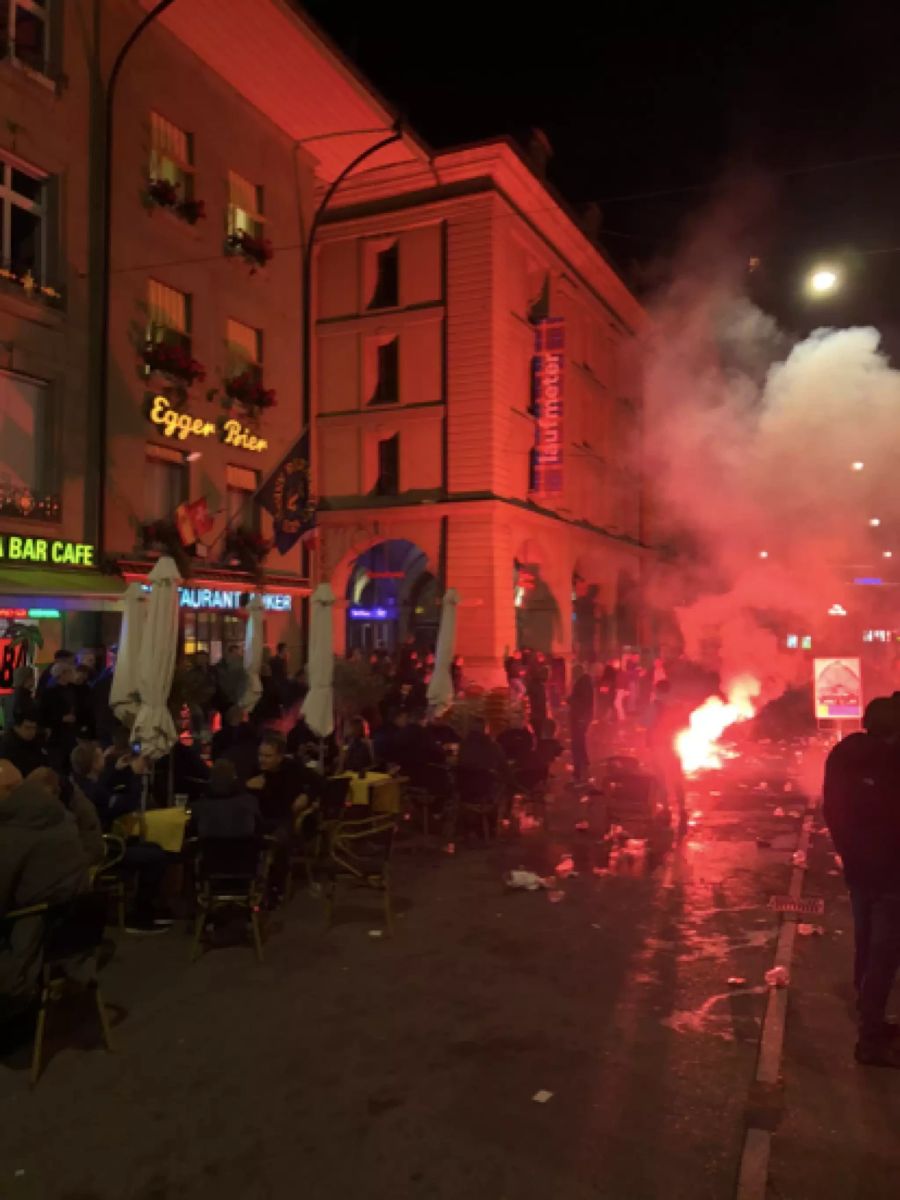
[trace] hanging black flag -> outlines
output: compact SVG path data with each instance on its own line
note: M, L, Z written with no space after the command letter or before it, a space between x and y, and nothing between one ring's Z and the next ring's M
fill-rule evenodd
M272 515L274 522L274 545L280 554L288 553L303 535L316 525L316 508L310 494L309 463L309 435L305 432L285 457L260 490L258 500Z

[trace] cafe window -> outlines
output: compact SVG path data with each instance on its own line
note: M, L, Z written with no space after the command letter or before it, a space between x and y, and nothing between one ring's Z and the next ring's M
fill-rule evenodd
M47 176L36 169L29 167L17 160L13 161L0 157L0 257L4 269L11 271L20 279L30 274L38 286L47 284L47 259L49 182Z
M187 500L188 486L188 469L182 453L164 446L146 445L144 472L144 507L143 518L145 522L158 521L172 521L177 507Z
M50 18L56 0L0 0L0 42L9 57L34 71L45 74L49 71L51 57Z
M259 475L257 471L245 467L228 464L226 468L226 508L228 528L233 529L240 527L259 532L259 507L255 502L255 495L259 486Z
M375 383L369 401L370 405L393 404L399 402L399 339L395 337L389 340L375 343Z
M174 344L180 344L188 353L191 349L191 327L192 309L191 296L151 278L148 282L147 319L147 342Z
M229 199L227 211L227 234L231 236L243 233L254 238L262 238L265 224L264 207L264 190L262 186L253 184L236 173L230 171L228 177Z
M24 491L40 496L54 489L53 468L52 424L50 402L50 390L45 382L10 372L0 372L0 502L4 495L13 496Z
M193 136L155 112L150 113L150 151L149 176L151 181L165 181L176 187L179 202L192 200L194 196Z
M399 492L399 433L388 438L379 440L377 448L378 460L375 493L381 496L397 496Z
M230 379L249 371L260 381L262 377L263 357L263 338L262 331L232 319L228 319L226 332L227 354L226 374Z
M399 244L396 240L390 244L375 251L375 280L373 293L368 305L369 309L396 307L399 302Z
M182 644L182 654L190 655L200 651L206 651L214 664L222 657L225 648L232 644L243 644L245 635L244 621L239 617L229 614L199 611L195 612L183 611Z

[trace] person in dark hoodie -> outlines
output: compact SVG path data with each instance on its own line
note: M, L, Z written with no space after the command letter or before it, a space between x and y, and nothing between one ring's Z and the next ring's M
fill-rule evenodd
M0 739L0 757L12 763L24 778L37 768L48 765L48 758L39 726L37 709L29 702L15 711L12 728Z
M900 1068L900 1045L897 1040L898 1027L886 1021L886 1007L900 962L900 712L892 701L881 697L870 702L862 718L865 732L848 735L831 750L825 765L824 794L824 816L842 864L853 910L855 933L854 980L858 995L859 1033L855 1054L860 1064Z
M18 769L7 760L0 759L0 914L45 903L61 903L88 888L90 861L74 818L40 777L23 780ZM22 918L8 925L0 936L0 1023L20 1016L28 1010L33 1001L41 964L42 917Z
M206 797L196 800L192 807L192 817L198 838L250 838L260 832L262 821L257 798L245 789L232 763L225 759L213 763Z

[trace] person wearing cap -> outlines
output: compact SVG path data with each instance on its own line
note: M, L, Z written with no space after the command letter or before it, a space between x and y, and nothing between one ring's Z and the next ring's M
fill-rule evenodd
M900 711L890 698L877 698L867 705L863 719L864 731L844 738L832 749L825 764L824 793L824 817L842 864L853 912L855 932L854 982L858 996L859 1034L855 1054L860 1064L900 1068L900 1028L886 1019L886 1008L900 961Z

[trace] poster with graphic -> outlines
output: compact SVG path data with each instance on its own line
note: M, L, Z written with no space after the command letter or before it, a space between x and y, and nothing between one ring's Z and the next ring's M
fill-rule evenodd
M862 715L862 697L861 660L857 657L847 658L814 658L814 701L816 718L823 720L859 720Z

